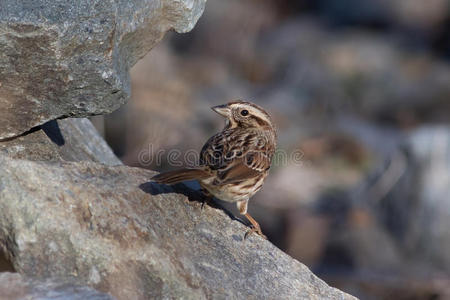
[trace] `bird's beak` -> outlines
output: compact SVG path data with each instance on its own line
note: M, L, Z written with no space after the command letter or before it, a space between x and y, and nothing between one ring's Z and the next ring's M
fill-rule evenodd
M230 109L227 104L223 104L225 105L220 105L212 107L211 109L217 113L225 117L229 117L230 115Z

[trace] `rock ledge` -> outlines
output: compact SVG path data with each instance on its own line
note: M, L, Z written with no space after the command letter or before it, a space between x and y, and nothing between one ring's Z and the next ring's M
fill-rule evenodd
M231 218L221 210L209 207L201 211L200 195L180 184L174 189L148 182L154 172L123 166L113 167L91 162L36 162L12 159L0 154L0 244L12 261L16 270L23 274L43 277L72 278L121 299L176 298L182 297L190 299L219 298L350 299L354 298L327 285L313 274L303 265L258 236L253 236L244 241L243 236L246 229L243 224Z

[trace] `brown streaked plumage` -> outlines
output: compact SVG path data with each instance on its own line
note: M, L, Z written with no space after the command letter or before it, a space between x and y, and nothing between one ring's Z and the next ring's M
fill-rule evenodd
M270 116L265 110L253 103L242 101L235 101L222 105L211 107L214 111L226 118L226 123L223 130L210 138L203 147L200 154L200 167L193 169L181 169L156 175L152 179L159 183L172 184L187 180L198 180L203 189L215 197L224 201L236 203L239 210L252 224L252 228L246 235L255 232L264 237L258 224L247 212L248 201L261 187L269 171L271 163L276 147L276 129Z

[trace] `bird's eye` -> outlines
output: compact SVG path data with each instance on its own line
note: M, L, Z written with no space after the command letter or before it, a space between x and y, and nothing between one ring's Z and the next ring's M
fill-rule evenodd
M242 116L247 116L249 114L248 110L242 110L241 113Z

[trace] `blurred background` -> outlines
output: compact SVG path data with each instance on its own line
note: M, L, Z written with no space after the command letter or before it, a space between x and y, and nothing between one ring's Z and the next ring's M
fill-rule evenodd
M170 34L132 69L132 101L108 117L93 117L93 122L125 164L162 171L176 168L167 156L169 150L199 151L206 140L223 127L223 120L209 108L236 99L247 99L264 107L273 115L279 131L279 149L288 158L276 161L263 188L250 202L249 211L260 223L271 242L312 269L315 273L330 284L363 299L450 299L450 1L446 0L208 0L205 12L192 32L185 34Z

